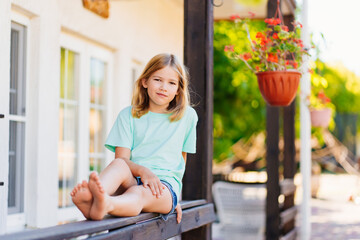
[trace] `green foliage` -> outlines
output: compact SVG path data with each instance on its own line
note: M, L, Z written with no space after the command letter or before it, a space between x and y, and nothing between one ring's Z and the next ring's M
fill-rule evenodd
M312 78L312 82L315 87L322 86L324 89L325 94L329 97L334 104L337 112L344 113L360 113L360 77L356 76L356 74L352 72L341 64L336 65L332 66L318 60L314 63L315 65L315 75L313 80Z
M218 162L224 160L232 155L231 146L241 138L248 139L252 134L265 130L265 125L266 105L260 94L257 83L256 77L246 66L244 62L230 59L226 55L223 48L231 42L236 46L237 51L245 53L249 51L246 33L236 32L234 26L234 22L220 21L215 23L214 28L214 159ZM266 24L262 21L254 21L250 23L249 29L251 34L256 34L256 32L266 29Z
M312 77L312 84L314 88L322 88L324 92L331 100L335 107L337 113L353 113L358 114L360 111L360 77L351 71L341 64L332 65L325 63L318 59L313 63L314 73ZM358 118L358 127L358 131L360 131L360 118Z

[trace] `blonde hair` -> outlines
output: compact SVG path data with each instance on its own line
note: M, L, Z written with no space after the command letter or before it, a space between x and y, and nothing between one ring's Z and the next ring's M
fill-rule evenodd
M170 66L178 74L179 78L178 93L175 97L169 104L167 111L168 113L172 113L169 118L171 122L179 120L183 117L187 107L190 103L190 98L188 88L188 74L185 68L178 60L173 54L163 53L165 54L159 54L153 57L147 64L144 70L140 76L135 83L132 100L132 117L139 118L145 114L149 112L149 96L146 89L142 86L142 80L144 79L147 81L152 74L157 71L165 67Z

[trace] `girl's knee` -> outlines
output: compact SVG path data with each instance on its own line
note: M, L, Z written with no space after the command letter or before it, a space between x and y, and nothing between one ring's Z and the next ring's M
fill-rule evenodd
M110 164L110 165L114 165L123 169L125 168L130 170L129 166L127 164L124 159L120 158L117 158L113 160Z

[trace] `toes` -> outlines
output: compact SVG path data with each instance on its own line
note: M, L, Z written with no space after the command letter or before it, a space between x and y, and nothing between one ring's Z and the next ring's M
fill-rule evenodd
M77 192L77 191L76 187L75 187L70 194L73 198L76 194Z
M97 172L92 172L90 175L90 179L97 181L96 180L98 179Z
M83 180L81 184L82 187L84 188L88 188L88 184L87 181Z

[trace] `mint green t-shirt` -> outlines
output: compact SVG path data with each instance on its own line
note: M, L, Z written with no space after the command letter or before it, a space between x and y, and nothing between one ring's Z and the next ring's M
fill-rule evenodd
M196 153L196 126L198 119L196 112L193 108L187 107L185 114L180 120L171 123L169 119L170 114L165 114L149 112L140 118L134 118L131 113L131 105L120 112L106 140L105 147L114 152L116 147L122 147L129 148L131 152L130 160L137 164L147 167L162 180L168 182L173 188L178 197L182 188L182 180L185 169L185 163L181 152Z

